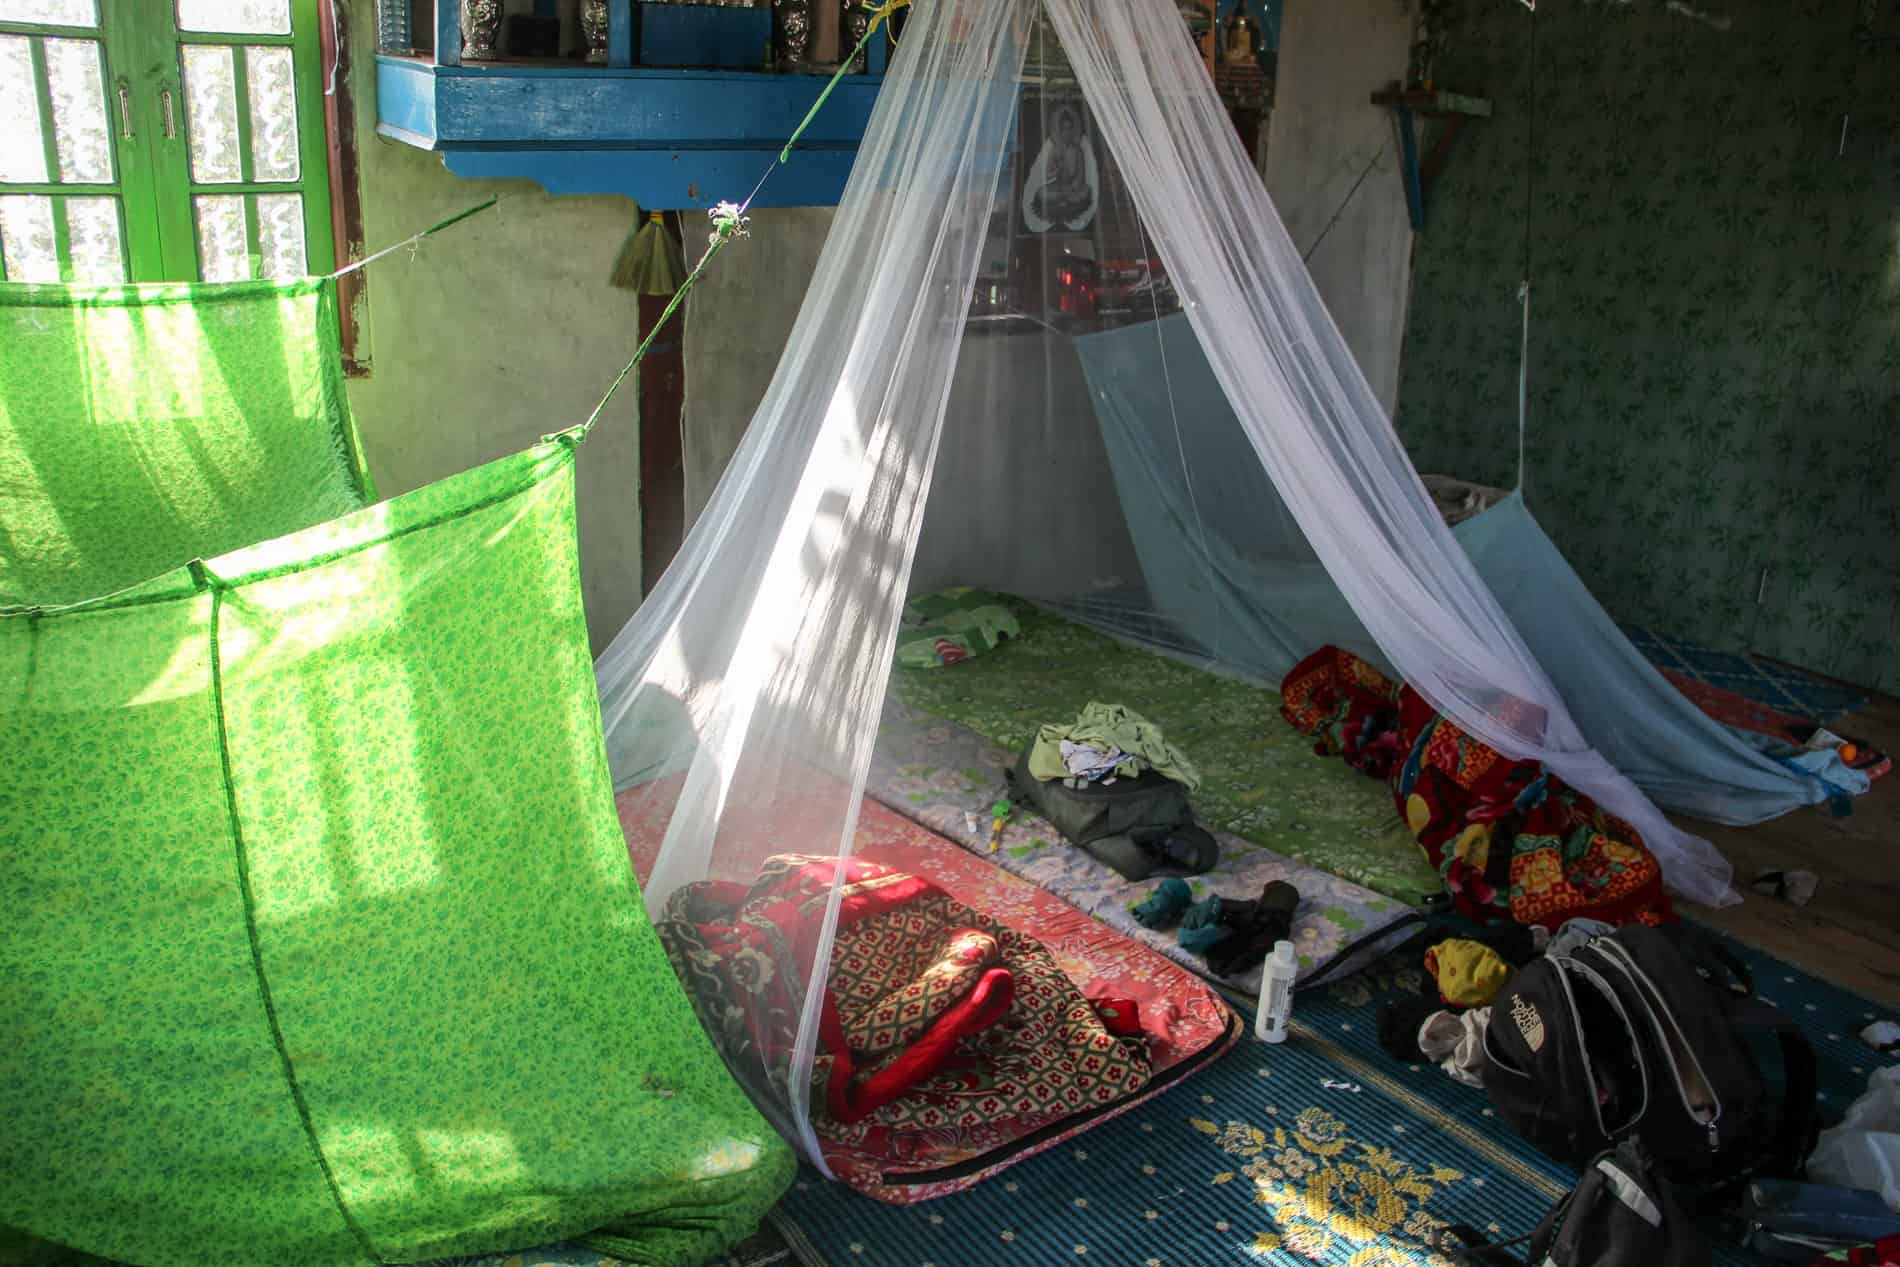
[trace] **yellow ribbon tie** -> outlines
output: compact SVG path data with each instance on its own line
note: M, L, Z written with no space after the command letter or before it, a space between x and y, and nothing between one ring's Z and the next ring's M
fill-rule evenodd
M872 10L870 24L867 34L876 31L880 25L893 15L896 10L909 6L912 0L887 0Z

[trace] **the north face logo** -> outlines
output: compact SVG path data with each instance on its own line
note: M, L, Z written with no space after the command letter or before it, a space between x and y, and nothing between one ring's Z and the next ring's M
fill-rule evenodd
M1510 1004L1510 1014L1533 1054L1540 1050L1545 1040L1545 1028L1541 1016L1535 1007L1521 995L1513 995Z

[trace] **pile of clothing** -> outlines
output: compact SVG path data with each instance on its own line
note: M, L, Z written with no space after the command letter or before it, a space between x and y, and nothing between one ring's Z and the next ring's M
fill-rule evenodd
M1200 775L1188 758L1167 740L1161 728L1122 704L1089 702L1071 723L1042 725L1030 748L1028 770L1039 781L1069 780L1072 787L1088 783L1110 784L1121 778L1136 778L1150 769L1192 791L1200 786Z
M1394 953L1403 956L1423 945L1424 988L1418 997L1384 1004L1379 1013L1380 1044L1396 1059L1409 1063L1435 1063L1456 1081L1482 1089L1486 1061L1483 1036L1491 1014L1491 1004L1518 968L1540 955L1564 958L1597 937L1613 932L1613 925L1590 919L1574 919L1553 933L1540 926L1502 925L1476 931L1432 924Z
M991 651L1007 640L1020 636L1020 625L1007 596L964 586L912 598L902 612L896 647L896 661L901 667L927 669L951 666Z
M1458 912L1482 923L1501 919L1553 929L1572 919L1589 918L1612 924L1669 922L1674 917L1657 861L1635 829L1532 761L1512 761L1464 731L1407 685L1395 684L1358 656L1329 645L1300 662L1283 680L1281 716L1315 741L1316 753L1341 756L1357 769L1389 783L1399 813L1444 881Z
M1071 723L1042 725L1008 776L1016 802L1025 803L1044 816L1064 838L1131 881L1143 881L1159 871L1206 872L1219 861L1219 846L1213 835L1195 823L1187 795L1200 785L1200 775L1186 755L1169 743L1159 727L1124 705L1090 701Z
M1190 886L1180 878L1165 879L1147 899L1133 908L1133 915L1144 927L1159 930L1178 925L1177 939L1182 947L1205 958L1211 970L1218 976L1238 976L1261 962L1277 942L1290 939L1291 928L1301 897L1296 889L1282 880L1268 883L1256 899L1238 899L1212 895L1196 902Z

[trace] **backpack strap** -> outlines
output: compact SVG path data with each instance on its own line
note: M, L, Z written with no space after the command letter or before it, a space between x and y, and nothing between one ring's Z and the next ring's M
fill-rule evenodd
M1428 1248L1443 1256L1459 1267L1522 1267L1526 1260L1510 1252L1511 1248L1529 1242L1536 1233L1530 1233L1504 1241L1494 1242L1483 1232L1469 1224L1451 1224L1433 1229L1427 1236Z
M1779 1043L1784 1069L1784 1085L1775 1130L1763 1150L1759 1173L1771 1177L1799 1178L1818 1135L1815 1107L1818 1086L1816 1057L1812 1046L1793 1021L1778 1009L1752 996L1728 1000L1728 1013L1737 1027L1773 1034Z
M1697 928L1682 924L1671 927L1668 932L1670 944L1718 989L1727 994L1752 996L1754 991L1753 975L1742 961L1715 938Z

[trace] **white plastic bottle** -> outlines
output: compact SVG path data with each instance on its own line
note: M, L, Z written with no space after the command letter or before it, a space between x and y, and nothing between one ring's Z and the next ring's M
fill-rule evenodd
M1298 968L1294 947L1290 941L1279 941L1264 962L1255 1027L1256 1037L1268 1043L1279 1043L1284 1041L1291 1010L1293 987Z

